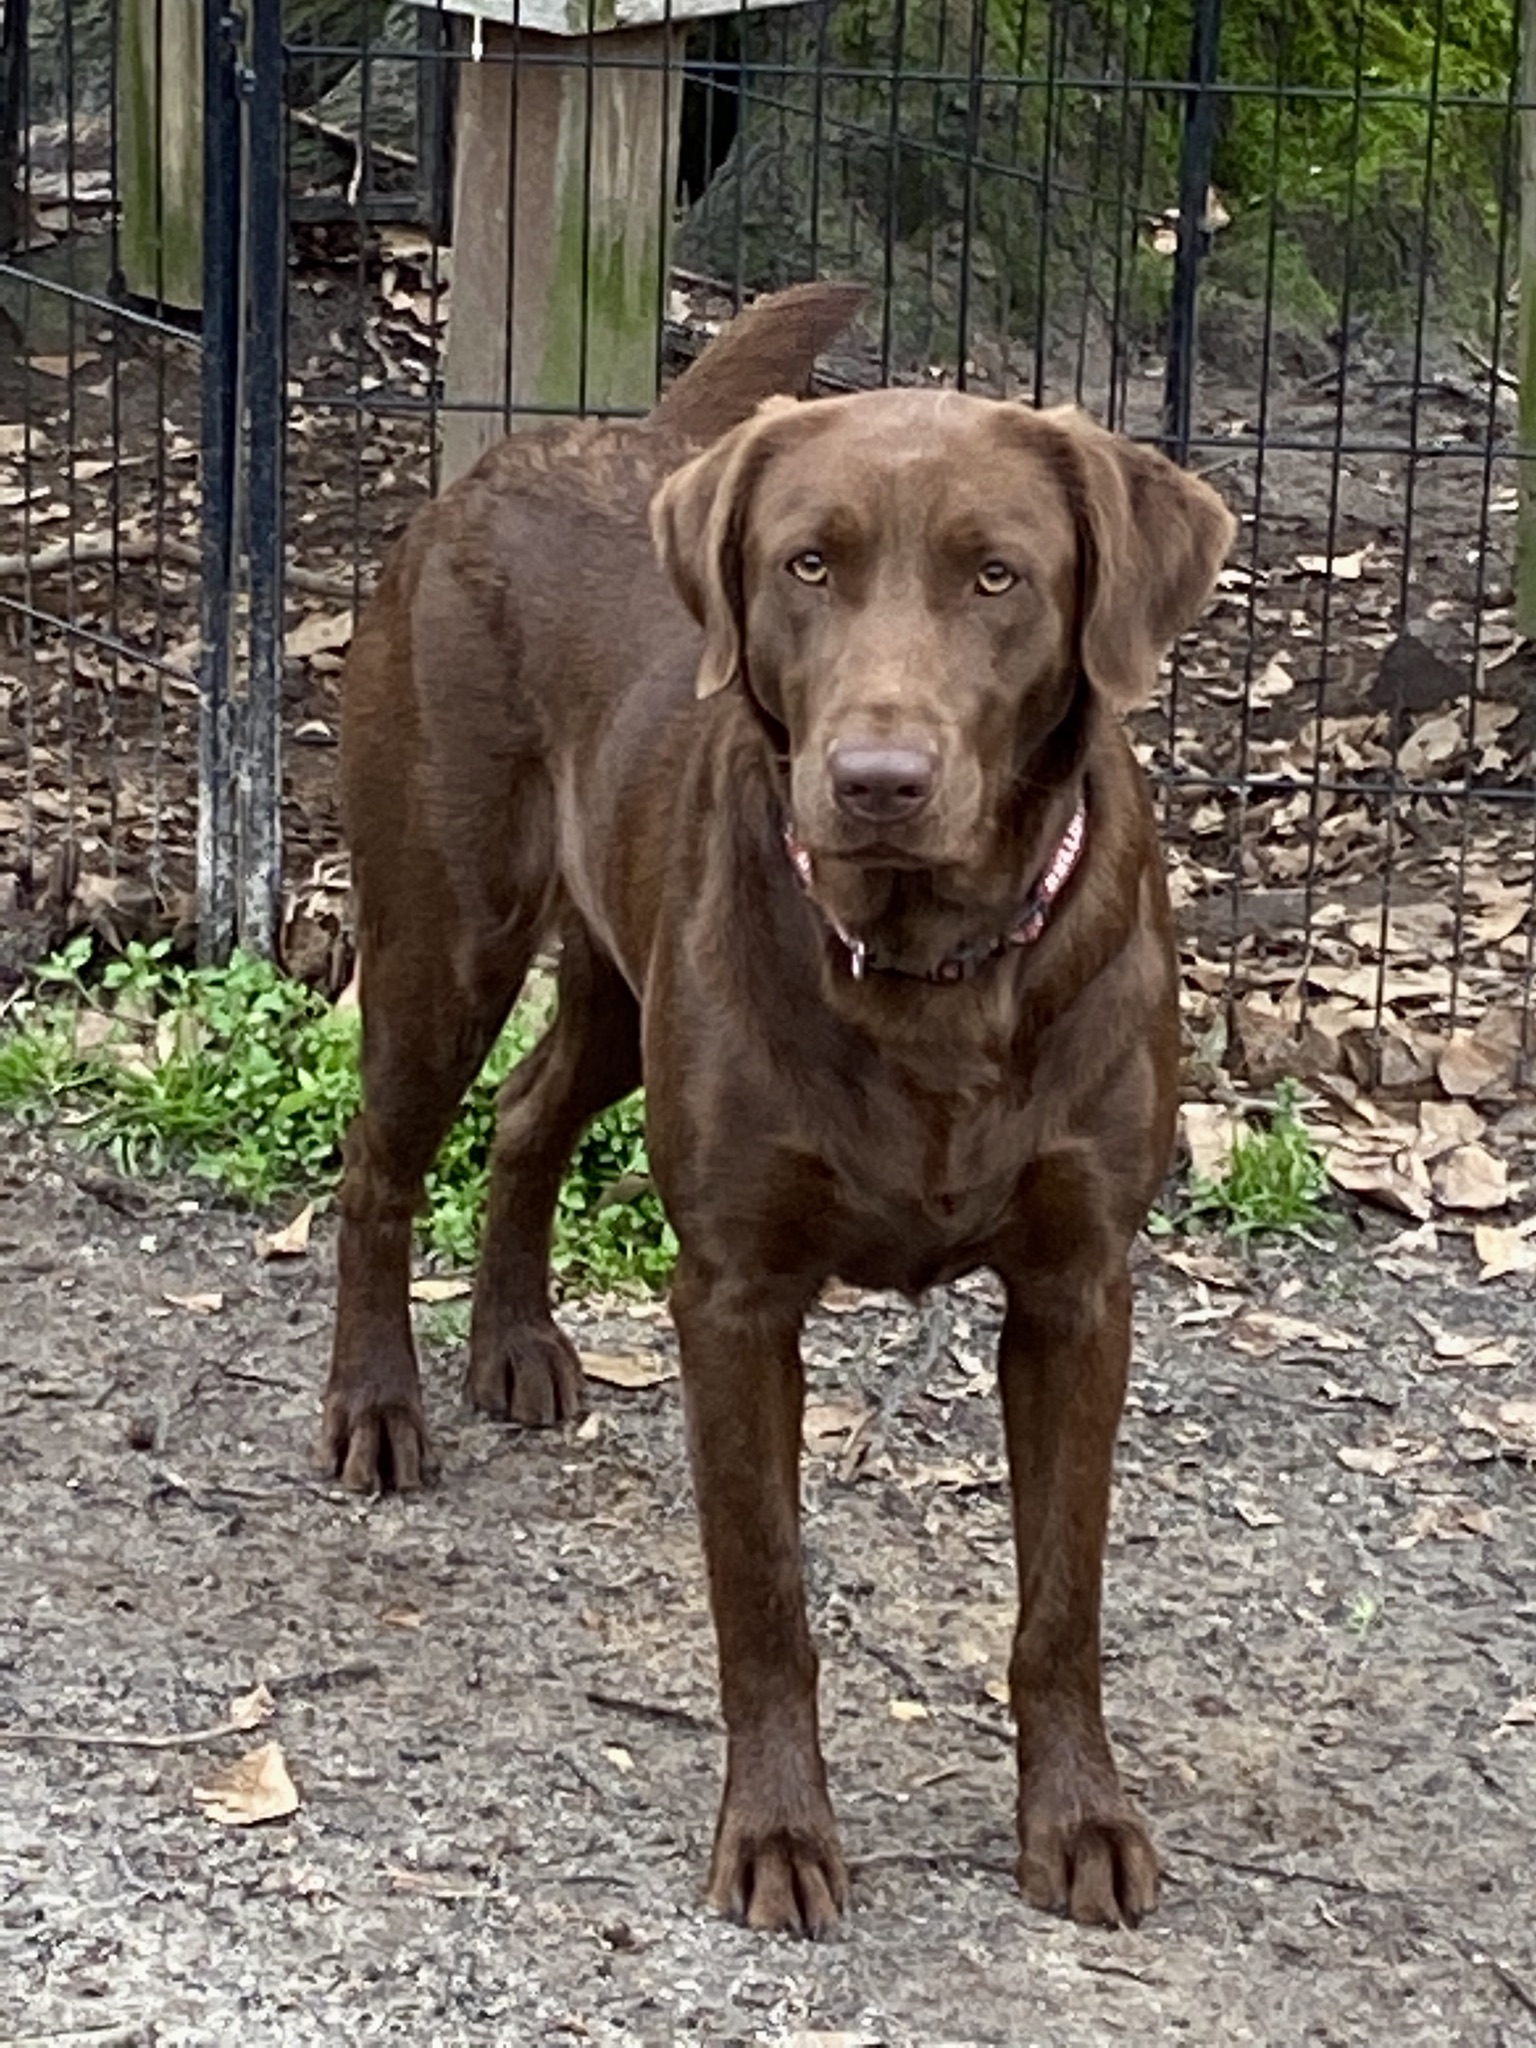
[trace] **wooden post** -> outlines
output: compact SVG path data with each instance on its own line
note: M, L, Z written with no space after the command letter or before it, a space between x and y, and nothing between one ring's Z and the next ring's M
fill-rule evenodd
M509 429L536 423L552 409L569 412L648 407L654 401L659 320L675 179L682 86L680 29L669 25L610 31L592 38L538 33L485 22L484 56L541 60L472 62L459 67L452 282L443 387L450 406L474 406L444 413L442 482L452 481Z
M1521 188L1519 234L1519 448L1516 553L1517 582L1516 627L1521 636L1536 637L1536 0L1521 1Z
M190 311L201 305L203 180L203 0L120 0L118 87L118 174L121 205L121 263L128 292L159 305Z

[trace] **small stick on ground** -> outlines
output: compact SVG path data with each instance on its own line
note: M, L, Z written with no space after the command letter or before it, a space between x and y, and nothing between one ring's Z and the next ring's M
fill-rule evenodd
M589 1689L585 1695L588 1703L606 1711L628 1715L634 1718L686 1728L690 1731L714 1735L720 1732L718 1724L679 1707Z

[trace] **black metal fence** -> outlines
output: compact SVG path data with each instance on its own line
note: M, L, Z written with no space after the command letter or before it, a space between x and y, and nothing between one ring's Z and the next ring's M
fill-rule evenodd
M867 319L825 368L832 386L938 378L1041 403L1070 398L1206 470L1245 517L1216 605L1135 736L1162 798L1186 945L1190 1019L1207 1057L1262 1071L1307 1032L1332 1061L1412 1080L1465 1028L1491 1060L1523 1056L1528 1034L1536 857L1536 689L1516 610L1519 443L1515 290L1524 59L1508 5L1099 0L872 0L692 11L524 0L516 19L381 0L254 0L246 16L192 0L5 0L0 82L0 920L23 951L76 922L280 948L300 972L346 971L345 879L333 795L338 677L353 612L409 512L495 434L561 410L635 411L745 293L809 274L861 275L874 288Z

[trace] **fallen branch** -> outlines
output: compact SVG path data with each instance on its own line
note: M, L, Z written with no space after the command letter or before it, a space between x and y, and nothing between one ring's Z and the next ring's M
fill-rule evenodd
M45 2035L10 2036L0 2037L0 2048L137 2048L137 2044L149 2042L154 2036L149 2022L130 2022L93 2028L52 2031Z
M1403 1896L1393 1888L1368 1885L1357 1879L1340 1877L1327 1873L1238 1858L1198 1846L1184 1839L1169 1839L1166 1844L1174 1853L1190 1856L1242 1874L1255 1875L1282 1882L1310 1884L1325 1889L1373 1898Z
M1489 1967L1511 1997L1529 2013L1536 2015L1536 1997L1516 1975L1513 1971L1495 1958L1489 1957L1487 1961Z
M122 536L94 535L61 542L26 553L0 555L0 581L45 576L62 570L113 563L130 563L159 559L199 571L203 565L199 547L173 536ZM283 573L286 586L310 594L349 602L356 593L352 582L294 564L287 564Z
M92 1731L60 1728L0 1727L0 1744L51 1743L67 1746L167 1751L203 1745L233 1735L250 1733L254 1724L248 1716L236 1715L215 1725L195 1730L151 1734L117 1731Z
M585 1695L589 1704L608 1711L627 1715L638 1719L683 1727L689 1730L713 1735L719 1732L718 1724L682 1708L589 1689Z
M325 141L358 156L365 150L368 155L380 161L405 169L415 170L419 165L415 154L373 139L364 140L345 129L308 110L289 108L287 116L289 123L316 135Z

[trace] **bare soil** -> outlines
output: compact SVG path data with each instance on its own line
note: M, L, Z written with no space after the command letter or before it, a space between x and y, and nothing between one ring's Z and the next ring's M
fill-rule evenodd
M304 1259L259 1262L250 1220L183 1186L138 1187L8 1128L0 1147L0 2037L54 2042L869 2043L1482 2043L1536 2042L1536 1440L1531 1278L1479 1285L1465 1240L1443 1232L1437 1257L1393 1247L1381 1221L1351 1222L1337 1248L1237 1260L1227 1249L1148 1244L1140 1261L1138 1339L1113 1526L1105 1621L1107 1707L1126 1775L1152 1819L1167 1867L1164 1905L1138 1932L1085 1931L1029 1911L1011 1885L1012 1764L1002 1691L1013 1587L986 1285L960 1287L922 1320L903 1303L840 1295L813 1324L805 1486L812 1615L823 1650L826 1747L855 1881L843 1935L815 1948L726 1926L699 1904L721 1757L711 1647L674 1382L630 1392L598 1383L584 1425L524 1434L463 1412L453 1344L426 1351L443 1480L421 1499L352 1500L309 1474L332 1280L325 1230ZM244 1830L210 1823L191 1796L213 1770L269 1737L280 1742L303 1803L292 1817ZM659 1304L596 1303L565 1311L583 1346L666 1369L673 1343ZM194 1742L259 1682L277 1705L261 1731ZM1466 1339L1489 1364L1436 1358Z

